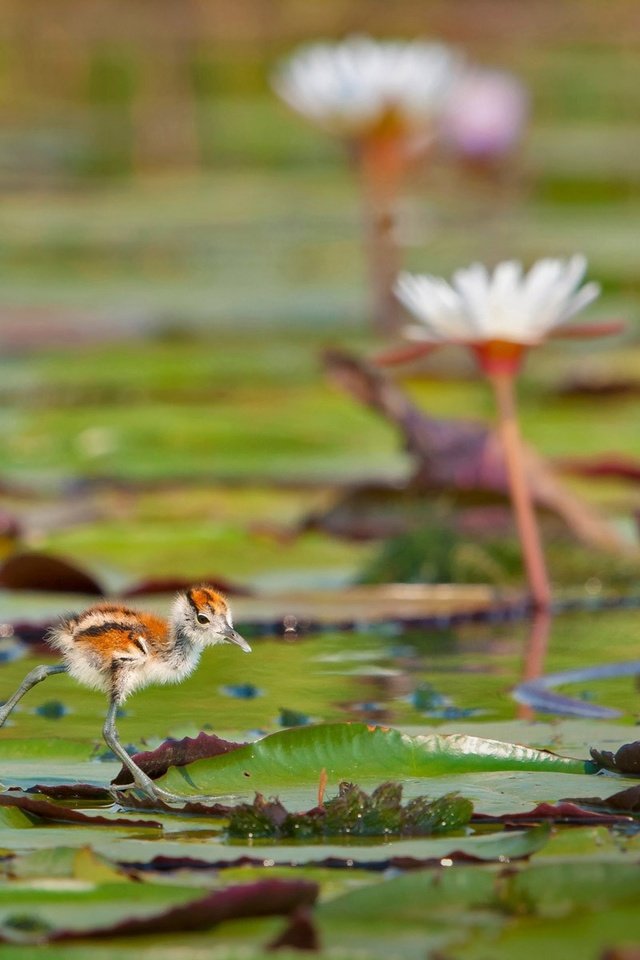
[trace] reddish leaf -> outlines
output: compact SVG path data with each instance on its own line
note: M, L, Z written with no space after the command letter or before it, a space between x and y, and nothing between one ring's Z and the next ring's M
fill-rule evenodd
M237 743L224 740L216 736L202 732L195 738L186 737L180 740L165 740L156 750L137 753L133 758L138 766L153 779L157 779L165 774L170 766L182 766L198 760L217 756L245 746L245 743ZM116 785L127 784L131 782L131 773L123 766L112 783Z
M576 475L593 478L616 478L634 481L640 481L640 459L616 453L607 453L588 458L571 458L560 460L560 465L563 471Z
M56 804L46 800L38 800L26 795L12 795L8 793L0 794L0 806L16 807L30 814L47 821L81 823L85 825L120 826L139 828L144 827L162 829L162 824L158 822L145 820L135 820L124 818L110 819L99 815L95 816L90 816L79 811Z
M635 945L624 945L609 948L602 954L600 960L640 960L640 947Z
M404 446L415 459L416 471L412 481L419 489L452 491L456 493L488 493L508 496L507 472L501 445L496 434L481 424L468 421L437 419L420 410L398 386L380 371L344 351L332 350L325 353L325 365L330 378L363 404L379 413L398 428ZM535 502L559 515L579 539L608 550L622 550L625 546L618 532L601 517L593 507L564 486L549 464L530 447L525 447L525 465Z
M604 799L597 797L567 798L562 802L574 803L594 809L608 811L612 810L629 813L636 813L640 812L640 786L634 786L618 792Z
M542 822L550 822L579 825L615 823L627 821L631 818L620 815L611 815L598 813L581 808L571 801L562 801L558 804L542 803L530 811L496 816L483 814L473 814L471 823L494 823L506 826L516 826L531 825Z
M78 799L112 802L112 797L109 791L104 788L88 784L81 784L36 785L28 789L27 793L43 794L48 797L61 800Z
M298 908L290 918L287 926L278 936L267 945L267 950L272 951L284 948L315 952L320 951L320 942L318 933L313 921L311 913L308 908Z
M99 583L89 574L64 559L36 552L11 554L0 567L0 585L9 589L85 594L97 596L103 595L103 590Z
M422 342L416 342L414 343L399 345L395 347L391 347L373 357L372 361L375 365L384 367L408 363L421 359L430 353L440 345L436 343Z
M49 942L85 939L89 937L102 938L140 936L209 929L224 921L237 919L289 914L301 907L310 906L315 902L318 892L317 884L304 881L290 881L273 879L242 885L233 886L221 891L215 891L181 906L173 907L158 915L123 920L110 926L94 928L90 930L61 930L48 935Z
M188 580L178 577L152 578L143 580L135 584L122 593L123 597L129 598L153 594L176 593L187 589L195 582L207 583L223 594L230 596L250 596L254 593L247 587L234 583L216 575L212 576L197 577Z
M159 855L146 862L119 862L118 866L124 870L140 873L144 872L165 874L181 870L191 870L216 871L246 867L262 867L274 865L271 857L268 865L263 858L242 856L234 860L223 859L211 861L188 857L174 857ZM332 856L317 860L310 860L305 857L303 864L306 868L359 870L381 872L391 869L406 871L441 867L441 857L420 858L407 856L391 856L376 860L359 860L350 855L343 857ZM447 853L446 858L453 863L484 864L500 861L502 855L498 854L492 859L485 856L480 857L458 849ZM290 859L277 859L277 867L300 867L302 862L294 857ZM510 854L509 860L525 859L530 856L530 850L518 855Z
M622 334L627 328L626 321L613 319L613 320L597 322L577 324L566 326L562 325L552 329L548 336L555 338L578 339L589 339Z
M609 751L600 751L595 748L591 748L590 753L592 757L600 766L615 772L625 774L640 775L640 740L621 746L615 754Z

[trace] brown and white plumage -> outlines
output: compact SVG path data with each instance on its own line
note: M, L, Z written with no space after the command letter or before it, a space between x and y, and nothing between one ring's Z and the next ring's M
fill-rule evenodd
M118 604L109 603L97 604L79 614L62 619L49 635L47 642L62 655L62 665L37 667L26 677L21 686L0 710L0 727L4 723L14 706L31 687L53 673L66 672L81 684L108 693L109 707L103 731L106 742L128 768L136 784L153 797L168 800L177 799L159 790L131 759L118 740L115 724L116 710L133 691L149 684L179 683L195 669L206 646L230 641L250 653L250 646L234 629L227 601L210 586L199 585L179 594L175 600L168 620Z

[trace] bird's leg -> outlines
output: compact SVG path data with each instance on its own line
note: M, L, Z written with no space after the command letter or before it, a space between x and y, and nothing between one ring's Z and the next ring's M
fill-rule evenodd
M67 672L67 667L63 664L58 664L54 665L40 665L34 668L25 678L20 686L10 698L4 703L0 709L0 727L3 725L14 708L19 701L31 688L51 675L61 673Z
M119 740L115 724L117 710L121 701L121 697L114 693L111 698L103 729L103 735L106 743L113 752L122 762L132 775L133 782L151 799L167 803L187 803L191 798L172 794L157 786L153 781L133 760L126 751Z

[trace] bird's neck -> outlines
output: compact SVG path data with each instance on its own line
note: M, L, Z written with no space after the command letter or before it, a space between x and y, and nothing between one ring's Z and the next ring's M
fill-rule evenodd
M179 620L172 620L169 624L170 645L171 651L170 658L181 675L189 673L197 666L203 649L202 645L188 628Z

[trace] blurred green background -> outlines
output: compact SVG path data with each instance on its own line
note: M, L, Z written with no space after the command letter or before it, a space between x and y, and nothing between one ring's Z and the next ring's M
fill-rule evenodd
M343 485L364 478L403 479L410 467L393 430L328 384L318 359L323 346L334 344L372 351L357 183L339 145L285 109L268 87L273 65L301 41L365 31L377 36L438 38L461 47L472 62L513 71L531 92L531 123L517 156L489 173L444 161L419 171L407 186L401 213L404 264L413 269L445 274L472 260L585 254L605 293L589 316L627 318L629 330L611 343L551 345L532 357L521 388L525 434L546 454L558 458L612 451L638 457L638 214L640 210L640 151L637 8L628 2L475 0L359 0L237 0L232 5L199 0L57 0L54 9L42 0L0 2L0 440L2 508L21 525L21 544L57 550L79 562L126 574L224 574L260 584L334 581L356 575L379 546L336 539L317 529L296 533L307 515L330 504ZM465 359L453 352L408 387L433 415L490 418L491 402ZM597 503L633 538L636 487L620 480L574 481L575 489ZM599 564L580 555L568 578L586 579ZM576 380L613 387L604 393L566 390Z

